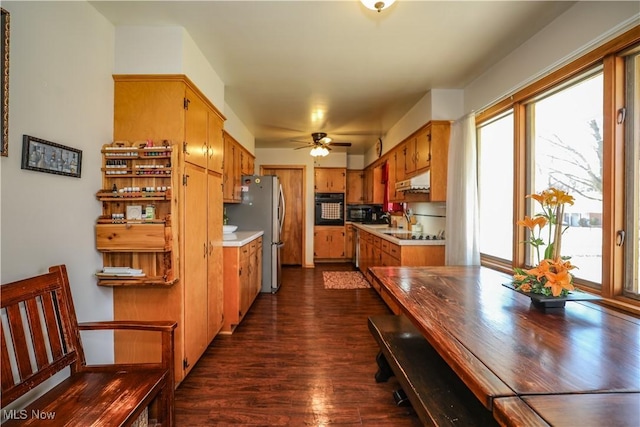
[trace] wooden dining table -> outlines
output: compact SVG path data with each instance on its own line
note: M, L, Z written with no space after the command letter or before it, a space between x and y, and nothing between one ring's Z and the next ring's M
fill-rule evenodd
M640 426L640 319L613 310L593 302L569 301L565 307L544 311L533 306L529 297L502 285L511 281L511 276L484 267L470 266L446 266L442 267L372 267L371 272L382 292L392 299L463 382L502 425L523 426L543 425L564 426Z

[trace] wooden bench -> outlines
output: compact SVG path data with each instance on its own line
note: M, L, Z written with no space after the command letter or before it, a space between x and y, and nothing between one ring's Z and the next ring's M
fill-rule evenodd
M1 384L4 426L20 425L85 426L128 426L145 423L147 413L149 425L174 426L174 391L173 356L175 321L137 322L108 321L78 324L71 295L66 269L64 265L49 268L49 273L4 285L0 288L2 317L1 342ZM79 331L121 329L156 332L161 350L161 361L146 364L87 365ZM70 376L27 406L5 409L10 404L66 367L70 368Z
M375 377L377 382L387 381L390 376L395 376L404 392L395 391L396 402L406 396L424 425L489 426L498 425L491 414L464 384L422 335L405 316L383 315L369 317L368 322L369 329L380 347L380 352L376 358L380 368Z

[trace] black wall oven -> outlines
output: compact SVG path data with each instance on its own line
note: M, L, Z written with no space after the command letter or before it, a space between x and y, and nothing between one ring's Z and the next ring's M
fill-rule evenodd
M315 225L337 225L335 226L344 225L344 216L345 212L344 199L344 193L315 193Z

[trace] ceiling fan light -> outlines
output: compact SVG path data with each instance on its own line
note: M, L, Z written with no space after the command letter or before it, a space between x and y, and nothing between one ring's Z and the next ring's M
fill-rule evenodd
M311 149L310 154L311 156L316 157L324 157L328 155L329 154L329 150L325 147L321 146L316 146Z
M363 5L367 8L371 10L376 10L379 12L382 10L387 8L392 5L395 1L396 0L360 0Z

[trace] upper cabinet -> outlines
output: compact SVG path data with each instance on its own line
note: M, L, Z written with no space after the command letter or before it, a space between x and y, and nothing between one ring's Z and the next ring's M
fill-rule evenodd
M364 203L371 204L384 204L384 199L385 184L383 181L383 174L382 172L383 164L377 163L364 169Z
M207 166L208 170L222 174L223 172L224 147L223 130L224 120L219 115L208 113L208 148L207 159L208 157Z
M362 170L347 170L347 181L346 204L362 204L364 201L363 187L364 185L364 175Z
M404 158L404 171L406 175L409 175L423 171L430 167L431 153L431 137L430 126L427 125L415 133L405 141Z
M346 192L346 169L342 168L315 168L314 172L315 174L315 192L319 192L321 193L325 192L329 193L333 192L342 193Z
M192 88L187 87L184 101L185 115L185 140L183 149L185 161L201 167L206 168L208 159L208 109L205 103L200 97L196 95Z
M405 144L400 144L400 145L390 153L389 158L390 165L388 183L389 198L391 202L400 203L404 201L404 193L400 191L396 191L395 186L396 182L404 180L405 176L404 161L404 156Z
M429 201L434 202L445 202L447 194L448 153L451 123L448 121L433 121L428 124L427 130L430 137L430 154L431 187L429 195Z
M386 159L389 163L388 188L390 202L418 202L422 201L437 202L446 202L448 152L450 133L450 121L431 121L419 129L389 152ZM411 193L395 191L395 183L422 173L428 170L430 171L431 181L430 193Z
M223 165L223 198L225 203L238 203L242 200L240 191L241 185L241 177L244 175L254 175L254 171L255 157L226 131L223 131L224 158Z

